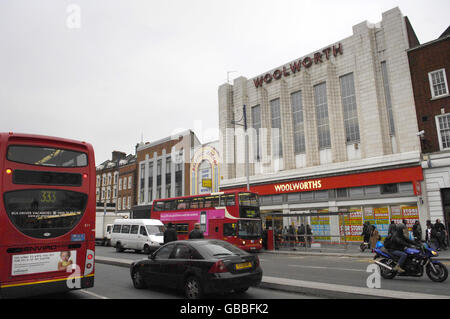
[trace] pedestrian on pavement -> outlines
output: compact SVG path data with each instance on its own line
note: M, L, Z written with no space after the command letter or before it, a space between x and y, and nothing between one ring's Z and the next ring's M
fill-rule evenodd
M306 230L304 224L302 223L298 228L298 230L299 240L303 248L304 247L306 246L305 238L304 234L305 235Z
M374 225L371 225L370 245L371 248L372 246L372 253L373 251L373 250L376 246L377 243L381 238L378 231Z
M168 223L168 225L165 231L164 232L164 244L174 241L178 240L177 235L177 233L173 224L172 223Z
M436 231L434 226L429 219L428 221L427 219L426 223L425 240L429 246L436 250L440 249L439 248L439 244L436 237Z
M312 230L309 224L307 224L306 227L307 243L307 247L311 247L312 239Z
M204 237L204 235L200 228L200 223L195 223L194 228L189 234L189 239L203 239Z
M263 231L262 238L263 243L262 241L262 243L265 250L267 250L267 241L268 231L268 227L266 226Z
M422 239L422 229L419 221L417 219L414 224L412 230L414 239L415 241L420 243Z
M395 222L392 220L390 225L389 226L388 231L388 235L393 233L393 232L395 228Z
M436 238L439 244L439 247L445 249L443 250L447 250L447 248L445 242L445 237L447 236L446 232L445 227L440 221L440 219L436 219L435 225L436 234Z
M294 248L295 240L295 229L293 225L290 225L288 231L289 247Z
M363 230L361 236L363 237L363 241L364 243L368 243L369 249L370 247L370 240L371 230L371 226L369 221L366 221L363 226Z

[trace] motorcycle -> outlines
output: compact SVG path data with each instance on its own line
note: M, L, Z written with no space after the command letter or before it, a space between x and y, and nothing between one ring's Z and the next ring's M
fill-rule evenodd
M417 248L407 248L404 250L407 254L407 258L402 268L406 271L403 273L399 273L393 269L397 264L399 257L392 255L383 245L378 245L374 250L375 254L374 259L374 263L380 267L380 273L383 278L388 279L392 279L396 276L402 276L419 277L423 276L424 270L431 281L436 282L442 282L446 280L448 276L448 271L445 265L438 261L431 259L438 256L437 252L425 243L424 243Z

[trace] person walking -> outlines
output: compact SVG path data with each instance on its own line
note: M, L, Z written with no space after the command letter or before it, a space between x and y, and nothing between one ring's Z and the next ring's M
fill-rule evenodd
M298 228L298 230L299 240L302 247L305 247L306 245L305 238L304 234L305 235L306 230L304 224L301 224Z
M369 248L371 248L370 245L371 226L369 221L366 221L363 226L363 230L361 234L362 238L363 236L363 241L364 243L368 243Z
M194 228L189 234L189 239L203 239L204 237L204 235L200 228L200 223L195 223Z
M436 238L439 244L439 247L445 249L443 250L447 250L447 248L445 242L445 237L447 236L445 227L440 221L440 219L436 219L435 225L436 234Z
M419 221L417 219L414 224L412 230L414 239L415 241L420 243L422 239L422 229Z
M172 223L168 223L168 226L164 232L164 244L174 241L176 241L178 240L177 235L177 233Z
M377 242L380 240L380 236L378 231L374 225L371 225L370 243L370 247L372 248L372 253L373 251L373 250L376 246Z
M388 235L393 233L393 232L395 228L395 222L392 220L390 225L389 226L388 231Z
M312 239L312 230L309 224L307 224L306 227L307 243L307 247L311 247Z

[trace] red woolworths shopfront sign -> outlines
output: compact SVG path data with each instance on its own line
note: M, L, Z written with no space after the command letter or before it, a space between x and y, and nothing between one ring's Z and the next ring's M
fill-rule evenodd
M376 185L409 182L413 183L414 195L421 195L420 188L420 182L423 178L422 168L419 166L413 167L396 169L345 175L301 180L282 183L267 184L251 186L251 191L263 195L269 195L310 191L323 190ZM245 191L245 187L232 190Z

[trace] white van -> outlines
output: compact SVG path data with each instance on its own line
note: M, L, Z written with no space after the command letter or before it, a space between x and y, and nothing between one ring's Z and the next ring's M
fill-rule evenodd
M121 252L126 249L132 249L138 252L143 251L148 254L159 247L164 244L164 225L160 220L154 219L115 219L111 235L111 245L116 248L116 252Z

